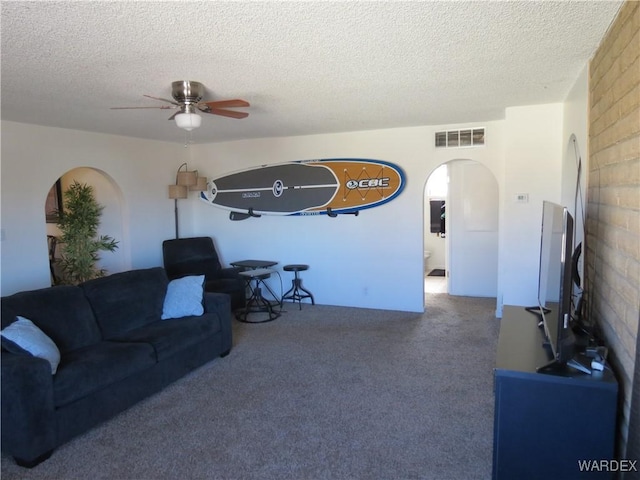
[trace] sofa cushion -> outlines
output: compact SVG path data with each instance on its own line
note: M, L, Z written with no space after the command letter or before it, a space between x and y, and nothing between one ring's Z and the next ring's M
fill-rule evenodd
M51 372L55 375L60 359L60 353L56 345L47 335L28 319L18 316L16 321L12 323L7 327L1 330L2 342L2 347L12 353L30 355L47 360L51 366Z
M162 361L175 353L186 349L190 346L199 343L208 336L213 335L221 330L220 319L218 315L214 313L197 316L193 316L176 319L163 320L150 324L129 332L119 337L114 338L113 341L134 342L145 342L153 345L158 361Z
M125 343L104 341L89 347L82 348L63 355L57 374L54 378L54 405L58 407L68 404L101 389L107 388L112 384L143 370L150 368L157 363L152 345L142 343Z
M97 343L101 341L101 335L92 310L81 289L75 286L58 286L18 293L1 298L1 311L2 327L6 327L19 316L27 318L42 330L56 345L62 354L72 350Z
M173 280L169 282L164 302L161 319L166 319L179 318L194 315L202 315L204 311L203 300L204 275L198 276L189 276Z
M101 331L104 338L109 339L120 335L128 331L159 320L162 313L163 304L168 282L164 269L157 267L155 268L127 271L88 281L81 285L90 303Z

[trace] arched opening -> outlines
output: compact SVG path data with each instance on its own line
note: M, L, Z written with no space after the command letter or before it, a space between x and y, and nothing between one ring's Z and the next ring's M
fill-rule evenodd
M100 220L98 235L109 235L118 241L118 248L113 252L103 252L97 266L111 273L121 272L131 268L130 253L128 238L128 231L125 221L125 210L124 197L120 188L110 175L96 168L80 167L64 173L52 186L45 204L45 211L47 222L46 226L52 284L60 283L61 271L58 264L59 259L64 247L60 241L60 231L57 225L57 220L51 209L54 204L58 209L63 207L63 194L74 181L92 186L96 201L104 207Z
M464 296L497 297L498 259L498 230L499 208L498 183L492 172L484 165L473 160L457 159L442 164L431 173L425 184L424 250L430 254L425 254L425 306L428 302L428 294L445 293ZM432 220L432 201L442 200L444 201L444 231L434 232L435 224ZM444 263L444 279L434 280L428 275L435 269L441 268Z
M424 192L424 210L425 214L424 223L424 283L424 293L447 293L448 289L446 273L447 269L447 249L448 245L446 241L446 213L449 183L448 170L447 164L442 164L431 173L427 180Z

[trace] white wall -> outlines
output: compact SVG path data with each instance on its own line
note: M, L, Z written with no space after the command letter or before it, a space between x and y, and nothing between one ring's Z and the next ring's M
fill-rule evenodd
M562 134L563 104L548 104L536 106L514 107L506 109L504 187L502 207L503 214L500 232L500 260L499 283L502 287L502 304L521 305L537 305L540 234L543 200L560 202L563 146ZM528 203L518 203L515 198L519 193L528 195Z
M123 192L123 229L126 237L121 239L120 248L127 253L129 263L125 268L138 268L162 265L160 242L173 236L173 204L167 197L167 185L175 181L175 170L179 164L176 160L181 154L181 145L16 123L2 121L1 231L1 288L2 296L23 290L50 286L44 210L45 197L52 184L64 173L77 167L88 167L101 170L111 177Z
M586 196L588 180L588 121L587 117L588 103L588 67L585 66L564 103L563 138L564 146L562 164L562 181L561 204L569 209L575 220L575 230L576 236L575 245L583 241L584 235L584 224L583 220L586 210ZM576 188L578 181L578 159L581 159L580 188L576 196Z
M475 160L489 168L498 181L500 196L500 249L498 298L508 304L527 305L536 299L540 209L542 198L561 198L562 104L510 108L505 120L484 123L487 141L485 148L435 149L434 132L468 125L431 126L309 136L270 138L191 146L189 168L211 177L257 165L315 158L354 157L382 159L401 165L408 180L404 192L390 203L361 212L360 216L265 217L238 222L229 221L227 212L199 201L195 193L179 201L181 236L209 235L215 238L223 263L246 258L264 258L278 261L280 266L289 263L308 263L311 269L303 274L303 283L316 295L317 303L413 311L423 311L423 261L424 189L427 178L440 164L457 159ZM130 250L131 269L162 265L161 241L174 236L173 202L167 199L167 185L174 182L176 169L185 158L183 145L6 122L2 122L2 295L49 285L45 219L42 205L50 187L60 175L78 166L103 170L122 189L124 236L120 247ZM512 202L515 192L529 192L530 202L523 205ZM291 274L282 273L283 289L289 289ZM278 290L280 286L276 276L271 283Z

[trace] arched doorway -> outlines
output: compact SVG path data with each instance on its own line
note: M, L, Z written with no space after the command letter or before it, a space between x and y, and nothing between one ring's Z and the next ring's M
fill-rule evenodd
M443 243L446 290L439 292L427 288L429 279L425 277L425 305L429 293L445 293L464 296L497 297L498 257L498 211L499 207L498 184L494 175L487 167L477 161L460 159L447 162L432 172L425 185L425 212L430 217L424 219L425 225L431 224L430 211L434 188L430 181L433 176L447 182L445 192L445 223ZM443 261L430 249L431 255L426 261L427 271L437 267ZM425 252L433 246L433 234L425 227Z
M101 256L98 266L105 269L108 273L122 272L131 268L130 252L127 229L124 219L125 206L122 191L113 178L103 171L94 168L80 167L71 170L63 174L52 187L47 198L45 209L47 220L47 232L52 281L52 285L60 273L55 264L61 253L61 246L57 241L61 233L57 227L55 216L51 215L51 204L56 201L62 207L63 193L74 181L92 186L96 201L104 207L100 220L98 235L109 235L118 241L118 248L113 252L104 252ZM56 198L52 201L52 196Z
M448 287L446 273L448 256L447 252L448 244L446 240L446 211L448 200L449 177L447 164L442 164L431 173L427 180L424 192L424 210L425 214L424 223L424 239L423 243L424 261L424 294L435 293L448 293Z

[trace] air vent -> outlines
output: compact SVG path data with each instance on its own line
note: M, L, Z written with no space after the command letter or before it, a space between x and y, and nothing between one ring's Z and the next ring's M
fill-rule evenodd
M435 146L438 148L452 148L467 147L480 146L485 144L485 128L474 128L472 129L465 129L436 132L435 137Z

